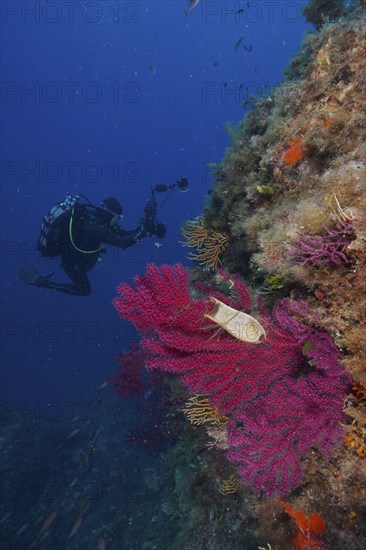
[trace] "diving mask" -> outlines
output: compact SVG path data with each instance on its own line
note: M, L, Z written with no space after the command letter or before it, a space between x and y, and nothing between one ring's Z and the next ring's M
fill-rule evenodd
M117 215L113 216L109 224L111 228L117 226L122 219L123 217L123 215Z

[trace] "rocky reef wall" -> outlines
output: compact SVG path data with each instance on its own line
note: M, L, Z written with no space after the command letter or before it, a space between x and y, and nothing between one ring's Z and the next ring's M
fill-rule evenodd
M365 142L366 122L365 23L357 9L354 14L325 25L319 34L307 34L301 48L288 67L284 83L270 97L256 101L252 110L239 125L222 164L215 169L216 183L204 215L204 225L226 235L230 243L221 259L224 267L254 279L263 291L272 293L273 301L285 294L306 299L319 316L325 329L329 331L344 354L343 362L357 381L366 383L366 288L365 248L366 242L366 146Z

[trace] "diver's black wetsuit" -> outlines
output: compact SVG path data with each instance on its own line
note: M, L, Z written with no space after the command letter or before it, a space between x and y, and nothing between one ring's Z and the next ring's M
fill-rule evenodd
M61 226L57 236L61 259L61 266L73 283L55 283L48 277L38 275L31 284L41 287L53 289L67 294L87 296L91 293L91 286L87 274L100 259L100 255L105 251L100 244L107 244L124 249L131 247L147 236L156 234L152 220L143 219L137 229L126 231L117 226L109 226L110 218L101 208L90 207L86 205L76 205L72 233L72 241L71 243L68 220ZM165 224L157 224L162 226Z

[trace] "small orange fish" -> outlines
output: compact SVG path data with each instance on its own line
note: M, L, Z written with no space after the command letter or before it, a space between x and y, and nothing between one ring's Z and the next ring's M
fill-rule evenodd
M49 514L49 515L45 521L39 533L39 536L47 530L49 529L52 524L55 520L57 515L57 511L53 511L53 512Z
M77 428L75 429L68 435L67 439L69 439L73 437L78 433L79 433L80 429L81 428Z
M80 516L83 517L84 517L86 513L89 509L90 507L90 503L87 502L81 506L80 512Z
M189 15L190 12L199 4L200 0L189 0L189 4L187 8L184 12L184 14L185 16Z
M99 429L94 429L91 435L92 442L93 441L97 438L98 434L99 436L100 431Z
M83 517L80 515L76 520L74 523L69 535L69 540L76 534L80 527L83 521Z

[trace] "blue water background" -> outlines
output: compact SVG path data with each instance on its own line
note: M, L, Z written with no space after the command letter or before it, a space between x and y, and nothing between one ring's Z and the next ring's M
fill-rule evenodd
M239 122L250 106L241 104L254 92L269 98L274 86L282 81L284 68L299 46L307 26L300 13L303 2L250 2L249 9L246 2L202 2L186 19L182 13L187 3L183 0L126 2L78 2L73 17L64 2L2 2L1 64L2 80L2 173L1 206L2 246L1 316L2 326L1 399L21 406L68 402L82 399L111 375L114 368L114 357L138 337L128 324L119 320L111 303L118 282L132 280L135 274L144 272L146 263L183 262L188 265L180 231L182 222L200 215L212 181L208 164L221 160L230 141L225 129L226 121ZM67 280L57 261L43 260L34 252L42 218L52 204L63 199L66 193L84 194L97 204L106 194L118 197L124 205L123 227L134 228L140 220L152 186L158 183L173 184L181 174L190 180L189 193L174 191L158 212L158 219L167 223L167 236L159 247L155 237L147 239L135 249L124 251L109 249L102 262L90 275L93 291L90 297L72 297L51 291L26 286L16 277L20 265L32 264L45 274L54 271L56 280ZM21 92L35 87L40 86L39 97ZM40 171L39 178L27 170L38 166ZM242 35L244 40L236 52L233 48ZM40 17L31 13L32 9L40 10ZM246 13L232 14L242 8ZM160 204L166 196L158 195Z

